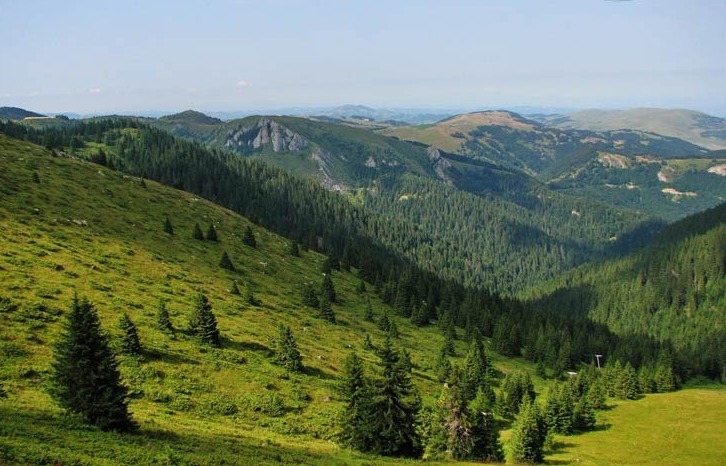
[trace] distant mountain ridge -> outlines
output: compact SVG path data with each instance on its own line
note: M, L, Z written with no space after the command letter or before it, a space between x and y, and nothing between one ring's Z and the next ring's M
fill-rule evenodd
M530 115L531 118L548 125L566 129L584 129L598 131L629 129L647 131L682 139L711 150L726 149L726 119L691 110L680 109L636 108L625 110L586 110L563 114L539 115Z
M32 117L44 117L47 115L44 115L17 107L0 107L0 119L21 120L25 118Z

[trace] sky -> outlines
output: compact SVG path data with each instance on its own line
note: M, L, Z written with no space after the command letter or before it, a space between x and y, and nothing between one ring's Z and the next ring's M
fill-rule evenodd
M16 106L40 112L125 113L148 111L231 111L358 104L381 108L506 108L520 106L581 108L679 107L726 117L726 0L299 0L107 0L0 0L0 106Z

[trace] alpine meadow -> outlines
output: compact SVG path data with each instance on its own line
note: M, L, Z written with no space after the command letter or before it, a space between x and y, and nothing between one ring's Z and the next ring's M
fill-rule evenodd
M0 17L0 47L6 63L0 81L0 465L452 465L457 464L726 465L726 82L716 64L726 62L720 2L622 1L421 2L248 2L107 4L81 0L67 4L9 3Z

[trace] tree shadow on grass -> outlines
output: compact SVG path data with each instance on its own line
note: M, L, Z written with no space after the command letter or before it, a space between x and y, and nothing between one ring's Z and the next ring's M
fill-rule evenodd
M191 364L195 365L199 363L199 361L189 357L179 352L157 348L152 348L146 347L143 354L147 361L162 361L174 364Z
M224 348L241 351L256 351L265 352L271 354L273 353L269 347L264 345L257 342L252 342L238 341L232 340L226 337L222 337L222 341L221 347Z

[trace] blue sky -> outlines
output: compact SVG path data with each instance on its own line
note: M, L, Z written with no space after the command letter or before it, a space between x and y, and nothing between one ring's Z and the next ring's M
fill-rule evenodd
M528 106L620 108L642 106L692 108L726 116L726 0L447 0L443 1L415 0L284 0L68 1L0 0L0 54L3 64L0 74L0 105L19 106L43 112L90 112L179 111L189 108L218 111L357 104L379 107L469 108Z

